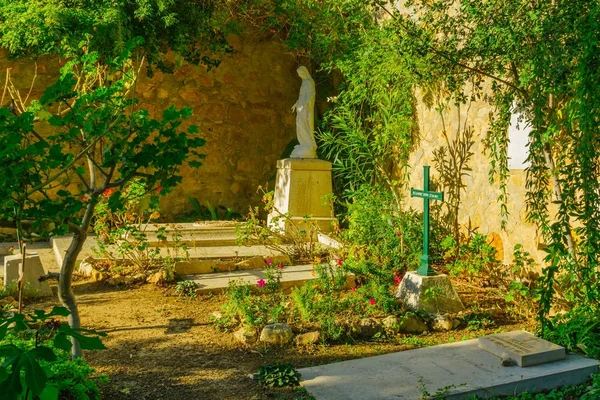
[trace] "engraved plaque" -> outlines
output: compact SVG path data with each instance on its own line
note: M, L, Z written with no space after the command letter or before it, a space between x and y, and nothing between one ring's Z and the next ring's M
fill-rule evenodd
M536 365L564 359L566 355L564 348L545 340L539 338L526 331L513 331L504 333L490 335L479 338L478 343L479 347L491 353L500 357L513 359L519 367L524 367Z

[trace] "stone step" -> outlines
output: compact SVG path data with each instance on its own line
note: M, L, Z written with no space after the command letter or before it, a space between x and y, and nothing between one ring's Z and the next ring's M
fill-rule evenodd
M198 287L196 291L197 294L206 294L211 293L215 294L223 292L228 286L230 281L235 280L241 280L247 284L257 288L257 282L261 279L265 279L265 270L242 270L229 272L198 275L187 275L183 278L190 280L196 283ZM281 284L283 289L300 286L304 283L311 280L316 279L316 274L313 274L313 265L297 265L295 266L287 266L282 269L282 273ZM354 284L354 277L349 274L347 282L347 287L352 287Z
M167 245L175 242L189 246L218 246L235 245L237 240L237 234L236 232L237 226L241 223L232 221L219 221L212 223L208 222L204 223L179 223L157 224L149 224L144 227L148 242L152 246L164 244L163 240L159 239L159 230L164 227Z
M222 246L190 247L188 251L190 259L198 260L209 259L224 259L238 257L242 258L259 256L271 256L284 254L281 252L262 245L250 246L224 245ZM57 263L62 264L64 256L72 240L71 236L52 237L51 243ZM90 235L86 240L78 257L77 263L88 257L102 258L93 251L97 244L95 237ZM184 255L180 250L177 255L174 248L162 247L160 251L162 257L170 256L174 258L179 257L183 259ZM281 245L282 248L291 247L288 245ZM108 248L114 252L114 248Z

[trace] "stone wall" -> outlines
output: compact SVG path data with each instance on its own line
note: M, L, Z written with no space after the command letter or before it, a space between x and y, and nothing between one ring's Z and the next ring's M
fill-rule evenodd
M489 184L490 159L485 155L483 141L488 127L491 108L483 102L467 104L459 108L451 107L441 117L438 111L425 105L417 93L418 104L417 109L418 121L421 139L419 145L410 158L411 171L410 184L411 188L423 188L423 165L431 165L430 175L432 182L439 181L439 171L436 171L433 152L437 148L447 145L443 135L444 125L450 139L456 138L458 127L470 126L473 130L473 145L471 149L474 155L468 166L472 169L464 179L466 187L461 194L462 203L459 213L459 221L465 231L469 227L479 233L488 235L488 240L498 251L498 257L506 263L511 263L514 244L521 244L539 264L543 257L540 247L539 239L535 225L526 222L525 189L525 170L511 170L507 189L509 196L507 205L509 214L506 230L501 230L500 205L497 200L500 194L498 184ZM408 198L408 204L418 210L423 210L423 199Z
M235 52L223 56L221 66L210 71L203 67L184 63L172 74L156 73L151 79L145 76L138 82L137 91L141 106L148 109L153 117L159 117L161 112L171 104L177 107L190 106L195 111L189 122L199 126L201 136L207 140L207 144L201 151L207 155L203 166L198 169L184 167L181 172L184 177L183 184L162 200L163 216L168 219L193 209L188 199L188 195L204 204L208 200L213 206L222 205L245 214L249 205L258 203L257 186L275 179L276 163L289 143L295 138L295 118L290 109L296 100L301 81L295 71L298 65L282 46L254 34L245 37L233 36L228 39ZM33 62L9 61L4 54L0 54L0 79L4 82L4 73L9 66L16 86L27 92L35 69ZM31 95L32 99L39 98L44 88L55 81L60 67L59 60L45 58L37 61L37 78Z

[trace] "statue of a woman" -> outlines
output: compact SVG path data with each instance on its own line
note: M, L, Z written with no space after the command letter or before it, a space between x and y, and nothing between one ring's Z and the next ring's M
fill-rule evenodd
M316 142L314 136L314 119L315 89L315 84L306 67L300 66L297 70L298 75L302 78L302 82L298 99L292 107L292 112L297 112L296 121L296 127L299 144L295 146L290 156L292 158L317 158L316 151Z

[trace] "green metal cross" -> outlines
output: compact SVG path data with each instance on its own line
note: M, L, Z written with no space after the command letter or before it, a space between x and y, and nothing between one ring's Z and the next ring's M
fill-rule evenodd
M421 257L421 265L417 271L418 274L422 276L431 276L436 274L430 267L429 262L429 200L434 200L443 201L443 192L429 192L429 166L424 166L424 186L423 190L411 189L411 197L418 197L424 199L424 211L423 215L424 220L423 233L423 253Z

